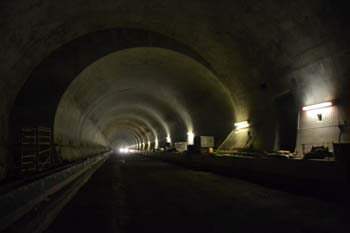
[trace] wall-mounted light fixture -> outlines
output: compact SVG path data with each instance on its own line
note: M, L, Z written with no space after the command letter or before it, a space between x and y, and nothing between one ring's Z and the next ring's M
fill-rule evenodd
M187 133L187 144L190 145L194 145L194 137L195 137L194 133L190 131L190 132Z
M325 102L317 104L306 106L305 106L301 109L306 112L308 117L311 119L315 119L318 122L322 122L324 118L328 118L326 117L331 113L332 109L330 107L334 104L331 102Z
M166 142L169 143L171 143L171 138L169 134L166 138Z
M149 141L147 142L148 146L147 150L150 150L151 148L151 142Z
M156 137L155 142L155 144L154 149L158 149L158 139Z
M334 104L331 102L325 102L317 104L313 105L305 106L301 109L304 111L307 111L314 110L318 109L332 106Z
M235 126L236 133L240 132L242 129L245 129L249 127L250 125L248 121L241 121L243 122L238 122L234 124Z

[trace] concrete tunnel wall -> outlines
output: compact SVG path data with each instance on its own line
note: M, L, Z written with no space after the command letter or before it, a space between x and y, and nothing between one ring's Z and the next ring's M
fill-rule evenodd
M64 160L73 160L89 156L107 150L108 144L104 136L91 120L85 117L83 112L78 104L73 97L66 93L65 99L65 103L60 106L57 111L57 116L61 120L54 126L54 142L56 145L56 149ZM61 125L64 124L64 127Z
M230 92L234 110L233 120L237 121L249 119L254 123L257 137L254 142L255 147L270 149L274 147L277 112L273 101L289 92L296 101L296 111L305 105L331 100L335 100L344 113L345 119L349 119L349 33L347 29L347 1L303 1L299 0L290 2L270 1L165 1L111 1L107 0L102 3L79 1L26 1L14 0L1 2L1 45L0 58L1 68L0 91L3 97L0 103L0 177L4 177L14 155L10 153L14 143L12 135L23 125L32 124L44 124L53 127L53 120L60 98L72 80L85 68L100 58L119 49L147 46L163 47L180 52L195 59L210 70ZM122 28L134 28L131 30L119 30ZM232 143L238 140L232 138Z

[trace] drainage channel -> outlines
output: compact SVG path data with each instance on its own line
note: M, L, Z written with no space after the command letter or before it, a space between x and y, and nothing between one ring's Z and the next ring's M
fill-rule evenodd
M73 166L55 173L26 185L18 188L0 197L0 232L24 232L39 233L44 231L54 219L62 208L68 203L75 194L89 179L92 175L109 157L109 152L82 162Z

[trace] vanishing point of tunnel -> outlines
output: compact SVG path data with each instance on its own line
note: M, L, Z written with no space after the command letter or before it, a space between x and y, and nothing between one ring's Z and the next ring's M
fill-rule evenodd
M350 3L345 0L280 1L276 0L71 0L1 0L0 8L0 232L17 233L59 233L63 232L150 233L217 233L346 233L350 232L350 23Z

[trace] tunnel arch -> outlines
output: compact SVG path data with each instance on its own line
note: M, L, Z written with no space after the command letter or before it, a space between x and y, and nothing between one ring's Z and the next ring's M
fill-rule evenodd
M88 34L72 41L56 50L49 56L42 61L40 65L35 68L17 96L13 111L12 118L25 124L42 124L51 125L58 103L64 92L69 85L83 69L100 58L110 53L128 48L147 46L165 48L186 54L212 70L207 62L191 49L181 43L157 33L140 29L109 29ZM28 98L31 99L32 103L27 103ZM49 111L42 112L41 108ZM48 97L44 99L40 97L44 96ZM95 49L85 49L91 47ZM41 93L35 93L36 90ZM29 115L31 111L33 116Z
M128 148L132 145L138 144L139 142L135 136L131 133L130 132L130 131L125 129L121 129L116 136L115 138L114 136L115 142L115 146L113 145L111 145L111 149L115 151L116 151L121 148ZM119 142L124 140L124 138L130 139L128 143L126 144L119 144L121 143Z
M70 107L77 107L83 112L86 119L93 119L94 125L104 134L111 125L117 125L118 121L125 119L135 120L144 124L153 133L147 140L153 149L160 144L165 145L166 138L170 137L174 140L186 140L186 133L194 131L200 135L207 134L223 138L233 121L234 117L232 102L227 90L214 75L211 71L196 61L180 53L167 49L152 47L138 47L118 51L105 56L96 61L81 72L68 88L62 98L57 111L54 127L71 129L60 122L68 122L74 125L74 115L71 120L63 119L68 115ZM209 111L214 107L222 120L214 121L215 114ZM106 140L111 144L110 138L106 136ZM65 138L69 138L69 134L65 133ZM227 126L220 125L223 121ZM210 130L205 131L205 127ZM202 102L205 98L206 103Z
M183 118L179 112L168 106L163 100L146 93L138 94L133 92L129 94L123 94L123 99L127 99L128 102L117 102L113 99L108 98L108 96L104 96L104 98L100 98L95 100L96 104L88 108L85 113L86 118L92 117L92 119L97 112L105 111L103 106L112 106L117 107L125 112L126 111L131 111L139 115L144 115L146 118L156 120L158 125L158 130L163 130L167 133L169 133L177 128L182 128L188 126L185 122L187 118ZM114 117L115 119L113 109L111 109L106 112L106 116L111 118L113 121ZM141 97L143 101L142 104L136 103L131 106L127 103L129 102L138 101ZM160 115L164 115L164 111L165 112L169 114L166 121L165 116L160 117ZM174 123L173 125L169 125L165 122L168 120ZM163 113L159 112L159 109L164 109ZM96 122L96 125L100 127L100 123ZM99 121L108 121L108 117L107 119ZM177 105L174 107L178 107ZM99 118L101 119L101 115Z
M141 123L137 124L129 119L128 120L118 121L118 125L112 125L112 126L114 130L105 132L105 135L110 138L113 138L118 131L120 129L128 131L135 135L138 139L138 143L141 144L150 141L150 137L149 132L144 125L140 124ZM112 143L112 146L114 147L118 146Z
M39 66L35 68L18 95L15 102L11 119L12 143L15 144L18 138L18 133L20 128L28 126L41 125L53 127L54 117L60 100L64 92L71 83L82 70L89 65L100 58L110 53L120 50L136 47L151 46L153 48L164 48L184 54L198 62L215 74L215 72L207 62L199 55L188 47L174 40L157 33L138 29L132 29L110 29L89 34L74 40L59 48L43 61ZM98 143L106 147L106 142L101 134ZM187 127L192 128L191 122ZM91 122L91 127L96 123ZM94 49L85 49L88 47Z
M153 137L152 136L151 140L155 140L157 137L159 140L159 136L163 136L166 135L165 131L161 128L159 122L155 121L154 119L150 118L137 114L137 112L123 112L128 109L123 109L122 112L119 112L110 121L106 121L104 126L102 129L103 132L107 131L111 126L111 125L115 125L120 121L122 121L126 119L133 121L135 121L135 123L143 123L147 129L151 132Z
M117 141L118 140L114 139L121 135L120 134L116 135L113 135L116 133L114 132L125 131L129 133L134 136L136 140L135 141L133 145L136 145L137 149L142 149L138 146L145 142L149 140L145 139L145 135L141 136L135 127L136 126L129 126L124 124L124 125L113 126L115 130L106 135L108 137L113 138L113 143L111 144L111 148L114 149L118 149L116 148L121 146L119 145L118 145ZM126 146L128 146L127 144Z
M149 141L153 141L157 138L159 134L158 134L156 129L152 123L146 119L143 118L132 114L121 114L121 115L115 118L115 124L113 125L117 124L124 119L127 119L133 121L138 125L140 124L143 125L147 132L149 136L148 139Z

